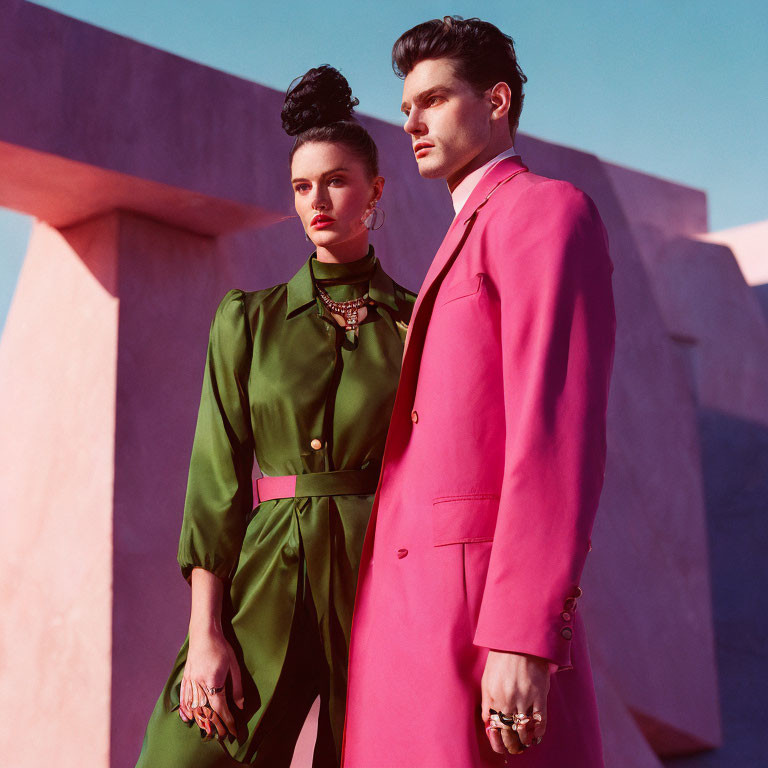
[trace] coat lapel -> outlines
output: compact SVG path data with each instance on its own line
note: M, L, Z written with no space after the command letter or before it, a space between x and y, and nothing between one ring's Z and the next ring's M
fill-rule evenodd
M512 156L497 163L482 177L449 228L428 270L415 303L406 337L403 364L404 365L414 327L426 322L431 314L433 288L440 287L435 283L459 245L473 215L485 202L492 191L501 184L521 172L528 170L519 156Z
M406 413L411 410L418 380L419 369L427 325L433 309L435 296L441 282L444 269L462 244L462 240L473 216L498 186L520 173L528 170L518 155L501 161L484 175L449 228L424 280L413 309L406 338L398 386L383 455L383 462L364 545L358 593L372 558L374 537L382 482L387 465L401 449L404 436L403 425L411 426L410 418L406 420Z

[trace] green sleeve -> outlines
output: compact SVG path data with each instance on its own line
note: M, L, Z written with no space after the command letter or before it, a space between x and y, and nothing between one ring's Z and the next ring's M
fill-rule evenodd
M178 560L183 576L189 580L193 567L201 567L226 580L231 578L237 562L248 516L253 506L251 478L254 453L253 437L251 428L248 389L249 370L252 354L252 341L245 313L245 296L241 290L230 290L221 301L211 325L201 398L191 457L183 520L178 550Z

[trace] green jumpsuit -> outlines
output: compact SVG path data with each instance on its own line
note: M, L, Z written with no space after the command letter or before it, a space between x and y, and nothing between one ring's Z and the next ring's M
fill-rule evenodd
M321 704L314 766L339 765L345 708L348 648L358 566L398 382L404 342L415 296L386 276L371 246L365 257L343 265L318 262L314 252L290 282L252 293L233 289L224 296L212 321L199 413L193 445L178 557L183 575L189 580L193 567L203 567L226 581L222 625L240 661L245 703L242 713L234 706L228 684L228 703L239 727L236 739L203 742L197 724L181 722L177 709L189 638L184 642L149 721L137 768L205 768L245 764L275 768L289 766L296 740L312 702L320 694ZM359 297L367 290L374 302L356 333L338 325L317 296L316 281L337 301ZM264 501L254 508L251 476L254 456L264 476L298 474L296 497ZM352 487L339 488L331 471L364 470Z

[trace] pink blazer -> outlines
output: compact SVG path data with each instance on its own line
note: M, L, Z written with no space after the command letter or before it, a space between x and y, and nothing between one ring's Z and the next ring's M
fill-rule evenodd
M591 768L602 765L599 730L584 630L577 608L580 579L604 477L608 386L612 367L615 326L607 237L594 203L573 185L530 174L517 157L504 160L486 173L450 227L424 281L412 315L379 484L363 551L351 640L344 768L433 768L501 765L504 760L490 751L480 717L480 679L489 648L537 655L558 664L548 699L549 729L542 743L514 761L519 766Z

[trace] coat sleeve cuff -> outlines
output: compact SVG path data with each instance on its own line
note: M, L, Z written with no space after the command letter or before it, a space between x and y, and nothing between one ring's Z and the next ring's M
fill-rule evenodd
M582 590L577 586L575 591L571 591L560 598L518 605L519 615L514 615L514 621L510 621L510 606L508 601L493 601L488 594L483 600L473 641L474 645L495 650L538 656L558 666L558 671L572 668L571 655L571 645L578 628L575 618L576 604ZM547 607L542 611L542 605Z
M524 639L511 637L505 638L494 635L483 635L479 628L474 639L474 645L492 650L535 656L543 659L556 666L558 671L572 668L570 652L571 641L558 636L553 638L541 638L538 642L529 638Z

